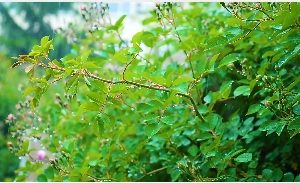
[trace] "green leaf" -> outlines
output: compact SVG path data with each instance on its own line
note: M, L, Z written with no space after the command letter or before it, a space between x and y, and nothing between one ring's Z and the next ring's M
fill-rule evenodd
M231 27L226 30L226 34L230 34L236 36L242 33L243 31L241 28L237 27Z
M245 96L249 96L250 94L250 87L248 86L240 86L234 90L234 96L241 96L239 95Z
M215 144L208 144L206 145L201 145L200 148L201 151L206 158L213 157L215 157L217 153L216 151L216 147Z
M25 140L22 144L22 145L18 153L19 155L23 155L28 153L29 144L29 140Z
M263 169L262 174L263 178L264 178L268 181L272 181L273 179L273 171L270 169Z
M39 103L39 99L35 98L33 98L30 103L31 105L31 109L33 110L37 107Z
M173 86L176 86L181 84L184 83L190 82L194 80L191 76L180 76L173 82Z
M221 85L219 93L220 93L221 97L225 99L226 98L228 98L231 92L231 88L233 81L226 81L225 83L224 81L222 85Z
M75 145L73 141L69 139L67 140L63 143L63 147L65 151L66 150L68 152L72 152L74 149Z
M124 15L120 17L116 22L114 26L114 29L117 30L120 28L123 22L126 17L126 15Z
M37 179L38 182L47 182L47 177L43 174L42 174L38 176Z
M161 123L157 122L149 124L147 124L145 128L145 133L148 137L149 140L152 136L153 136L158 133L162 126Z
M198 108L198 110L200 114L204 114L208 112L209 112L208 107L205 105L200 105Z
M142 24L145 25L149 24L153 22L156 22L157 19L155 17L151 16L152 17L149 17L143 20Z
M192 145L192 146L188 148L188 153L192 156L196 156L198 152L198 147L194 145Z
M293 51L288 53L289 54L286 54L278 60L278 66L281 67L284 65L293 58L297 56L298 54L299 56L300 50L300 45L298 45Z
M44 47L45 43L46 45L49 40L50 39L49 36L44 36L41 40L40 44L41 44L42 47L43 45Z
M292 120L289 124L287 128L289 129L287 130L291 130L300 129L300 117L295 118L297 119Z
M229 161L230 160L235 156L243 152L244 151L246 150L244 149L241 149L237 150L233 150L228 153L227 153L225 158L223 158L223 162Z
M289 172L285 173L284 173L282 181L285 182L293 182L294 181L294 177L293 173Z
M76 76L72 77L70 77L70 79L66 82L65 86L65 90L67 94L70 89L72 87L78 83L78 77Z
M100 94L102 93L90 92L86 92L86 95L93 101L100 105L101 104L105 101L106 95L101 94L103 95Z
M259 104L252 104L249 108L247 114L245 115L249 115L257 112L261 109L261 105Z
M293 109L293 113L299 116L300 116L300 104L298 104L294 106Z
M178 180L179 176L180 178L181 172L179 169L173 169L171 173L171 177L172 181L174 181Z
M295 177L294 182L300 182L300 175L299 175Z
M37 52L39 53L39 52L43 54L43 55L47 55L50 49L54 49L53 48L52 40L50 40L49 36L46 36L41 39L41 44L39 48L36 47Z
M143 33L141 37L141 40L145 45L149 47L153 47L157 39L157 35L156 37L152 32L146 31L144 32Z
M35 92L38 88L39 87L28 87L28 89L27 87L23 93L24 96L27 96Z
M267 135L272 134L270 133L276 132L279 137L286 124L286 122L284 121L267 121L261 125L259 129L262 131L267 131Z
M85 103L80 106L81 111L82 110L95 111L99 111L100 109L100 108L97 104L93 102L88 102L90 103Z
M91 87L91 84L87 77L84 76L83 79L84 77L85 84L89 87Z
M165 116L161 118L161 121L166 124L168 125L172 125L176 122L173 116L167 115L169 116Z
M286 90L290 90L296 86L300 86L297 84L300 83L300 77L296 77L298 78L290 84L286 89Z
M206 120L209 124L209 129L212 130L214 129L221 124L222 120L222 118L219 114L215 113L210 113L206 118Z
M217 37L210 39L209 40L207 44L208 44L208 49L217 48L215 47L220 47L226 44L228 40L224 37L222 36L218 36L220 37Z
M214 55L211 59L206 65L206 70L212 71L216 68L214 68L216 60L217 60L220 54L221 53L218 53Z
M174 103L176 104L179 103L179 97L175 94L177 94L177 91L176 90L172 90L169 94L169 96L165 103L165 107Z
M220 63L218 67L221 67L229 64L234 62L238 60L238 55L234 53L232 54L230 54L224 57L220 62Z
M115 60L119 61L121 63L126 63L130 61L130 56L128 54L128 50L130 49L126 48L124 48L122 49L115 54L112 59Z
M34 71L35 65L29 65L29 66L25 68L25 73L27 73L29 77L33 77L34 75Z
M110 121L110 116L106 115L108 114L103 113L99 113L96 118L99 123L109 123Z
M235 161L240 162L248 162L252 160L252 153L244 153L240 155L236 158L235 157Z
M138 103L137 110L139 112L146 113L153 112L151 111L155 110L155 106L153 106L147 103L140 103L139 105Z
M189 85L188 83L181 83L181 84L174 86L171 87L172 90L176 90L178 92L183 93L187 93L187 92Z
M83 63L87 61L91 53L91 50L88 49L88 50L81 51L83 52L80 54L80 62Z
M283 173L281 169L279 168L275 168L273 172L273 180L276 182L280 181L282 179Z
M209 92L204 98L203 100L207 103L209 104L210 103L213 101L213 96L212 92Z
M202 131L204 132L200 132L202 133L198 135L198 140L203 140L212 139L213 137L213 136L210 132ZM207 131L209 131L208 129Z
M142 39L143 32L139 32L137 33L132 37L132 41L130 41L134 44L133 45L137 44L138 45L141 43Z
M92 160L89 162L89 166L94 167L98 164L98 161L96 160Z
M52 180L53 179L55 174L54 171L53 167L47 167L49 168L45 169L44 173L47 178L48 179Z

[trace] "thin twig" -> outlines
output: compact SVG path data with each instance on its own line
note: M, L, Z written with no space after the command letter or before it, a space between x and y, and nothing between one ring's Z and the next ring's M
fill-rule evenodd
M243 36L238 39L232 43L235 43L245 38L259 26L262 22L261 20L260 22L259 22L249 31Z
M125 73L131 63L135 60L138 55L137 53L126 65L122 73L122 79L125 80L126 80L125 77Z
M166 169L168 167L161 167L161 168L148 172L143 175L143 176L138 179L139 180L140 180L147 176L155 173Z
M94 181L102 182L105 181L106 182L115 181L117 180L104 178L99 178L89 174L86 175Z
M107 96L106 94L105 100L102 105L101 110L100 108L100 112L104 112L103 111L107 103L109 97L109 93L111 89L111 85L113 84L109 84L108 89Z
M180 36L178 30L177 32L177 27L175 21L173 12L171 9L171 14L172 20L167 19L164 15L164 17L168 20L169 20L170 23L173 27L175 31L175 33L180 43L182 43L182 40ZM186 50L183 49L184 52L188 61L190 67L192 72L192 75L194 79L196 78L194 69L190 58L191 58L191 55L188 54ZM197 87L196 88L197 95L199 98L200 94L200 93Z

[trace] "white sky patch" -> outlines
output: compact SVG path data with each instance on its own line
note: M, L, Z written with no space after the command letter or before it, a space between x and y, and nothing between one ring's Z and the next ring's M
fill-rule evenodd
M138 32L143 30L142 21L149 13L150 10L155 7L155 3L150 2L150 3L127 2L125 3L109 3L110 9L110 15L113 23L115 23L122 15L126 15L123 25L122 37L127 40L130 40L134 34ZM75 11L69 12L64 11L60 11L54 15L48 15L44 17L44 22L49 23L53 30L60 28L64 28L70 23L76 24L80 24L83 20L80 14L80 7L85 5L87 3L74 3L74 7Z
M80 17L79 13L74 12L58 11L58 13L54 15L48 15L44 17L44 22L48 23L51 27L51 28L55 30L59 28L67 26L69 23L73 23L75 24L79 22L80 21Z
M29 28L29 24L25 19L25 11L18 12L14 9L10 8L8 12L13 20L14 20L16 24L24 30L27 30Z

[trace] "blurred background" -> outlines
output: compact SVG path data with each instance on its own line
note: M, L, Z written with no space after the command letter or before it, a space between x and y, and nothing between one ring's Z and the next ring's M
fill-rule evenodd
M15 69L11 69L10 67L14 61L10 58L18 55L28 53L33 45L39 42L42 37L48 35L54 39L55 50L51 53L53 58L60 58L64 55L69 52L73 42L76 41L69 30L74 24L84 26L84 22L80 13L83 7L87 6L88 3L61 3L57 2L49 3L16 3L10 2L0 3L0 181L13 181L15 176L14 172L20 166L20 160L11 153L7 142L8 136L8 127L5 121L11 114L14 114L16 105L22 98L20 87L25 81L24 73ZM154 6L154 3L109 3L109 9L112 21L116 21L121 16L126 14L127 18L125 19L126 25L122 34L123 39L130 40L133 34L141 29L140 21L150 8Z

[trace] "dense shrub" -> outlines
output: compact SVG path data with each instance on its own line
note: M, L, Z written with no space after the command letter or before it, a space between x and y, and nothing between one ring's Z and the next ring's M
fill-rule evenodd
M99 3L82 9L85 21L94 27L84 33L78 29L78 39L69 54L62 58L49 58L48 54L53 49L52 40L47 36L42 38L40 44L33 47L31 52L16 58L17 62L12 66L23 65L31 83L23 92L29 99L18 106L17 121L10 123L15 154L29 159L19 170L17 180L24 180L34 171L39 181L92 181L105 180L130 181L299 181L299 126L300 113L299 94L300 71L299 66L300 38L299 3L175 3L163 3L158 5L143 22L144 30L135 34L129 43L122 39L121 33L125 16L112 23L108 19L108 6ZM43 150L47 158L37 157L37 150ZM42 145L34 149L33 141ZM42 96L46 93L48 98Z

